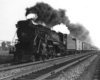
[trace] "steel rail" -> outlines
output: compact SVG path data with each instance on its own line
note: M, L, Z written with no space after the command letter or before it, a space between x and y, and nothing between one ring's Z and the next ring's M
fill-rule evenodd
M23 73L22 71L22 72L16 75L13 75L13 76L7 76L5 78L1 78L1 80L10 80L14 78L16 78L26 74L25 75L34 72L31 70L31 71L28 71ZM53 66L54 64L51 64L51 66L44 66L43 68L35 70L34 71L40 70L49 67ZM72 59L66 61L69 61L72 60ZM76 58L79 58L80 56L77 57ZM87 55L84 55L84 56L87 56ZM61 62L59 62L59 65ZM88 55L90 55L89 53ZM56 63L57 65L58 63ZM75 59L75 58L72 58ZM91 55L92 55L92 54ZM82 56L81 56L82 57ZM6 78L7 78L7 79ZM9 79L8 79L9 78Z
M45 62L56 60L62 59L65 58L70 58L74 56L80 56L87 55L87 53L83 54L84 55L80 54L79 54L67 56L56 58L50 59L43 61L38 61L34 62L26 63L15 65L8 66L2 67L1 66L0 71L2 71L12 69L22 67L33 65L38 64ZM4 65L6 65L5 63ZM9 62L9 64L10 64L10 63Z

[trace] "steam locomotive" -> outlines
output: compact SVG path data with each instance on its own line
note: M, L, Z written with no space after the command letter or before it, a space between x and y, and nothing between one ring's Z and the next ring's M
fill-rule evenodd
M27 20L18 21L17 26L16 24L17 31L17 35L18 39L16 44L15 45L15 49L12 51L10 51L10 54L14 54L14 60L17 61L36 61L43 60L51 58L59 57L69 55L73 55L77 53L80 53L88 51L93 50L93 46L90 45L86 43L81 41L74 38L73 39L71 35L64 34L60 32L55 32L55 31L50 29L43 25L36 24L35 25L31 19L27 19Z

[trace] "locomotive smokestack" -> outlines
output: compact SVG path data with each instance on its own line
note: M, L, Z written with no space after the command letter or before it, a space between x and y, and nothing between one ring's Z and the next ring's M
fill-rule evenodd
M79 39L83 41L91 43L91 40L89 35L89 31L81 25L79 24L74 24L70 23L70 19L69 21L68 16L67 17L65 12L67 12L63 9L59 9L59 10L54 9L49 5L46 3L40 2L42 3L38 3L34 6L26 9L26 16L29 14L34 13L32 14L37 14L38 17L36 18L34 22L38 23L39 22L44 23L48 28L52 28L54 26L62 23L67 26L69 30L71 35L74 37Z

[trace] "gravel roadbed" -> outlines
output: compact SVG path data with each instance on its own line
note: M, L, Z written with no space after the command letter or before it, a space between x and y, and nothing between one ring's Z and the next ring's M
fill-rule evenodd
M78 79L75 80L92 80L93 76L94 72L95 74L96 67L98 63L98 62L100 59L100 55L88 66L80 76Z
M85 71L86 70L87 73L87 70L86 69L88 68L88 66L90 66L90 64L92 64L94 61L97 61L95 59L97 59L97 55L95 55L82 62L82 63L80 63L78 65L74 66L68 70L63 72L59 75L54 78L47 78L47 79L43 79L43 80L90 80L85 78L84 79L81 79L82 78L82 75L81 74L83 74ZM87 74L85 73L87 75ZM90 67L89 67L90 68Z

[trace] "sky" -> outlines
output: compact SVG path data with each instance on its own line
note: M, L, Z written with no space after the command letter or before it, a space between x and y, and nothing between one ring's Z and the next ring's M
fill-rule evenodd
M47 3L53 7L53 8L57 9L61 8L66 10L66 14L69 18L72 23L78 23L82 24L85 28L89 30L91 38L92 38L93 44L94 44L98 47L100 48L100 43L99 45L100 37L99 38L100 30L100 23L99 25L100 19L100 0L0 0L0 40L12 41L16 32L16 28L15 23L16 25L17 21L26 19L25 15L25 11L27 10L24 10L28 7L34 6L37 2L43 2ZM58 26L54 27L54 30L59 31L59 30L64 33L69 33L69 32L65 26L63 25Z

